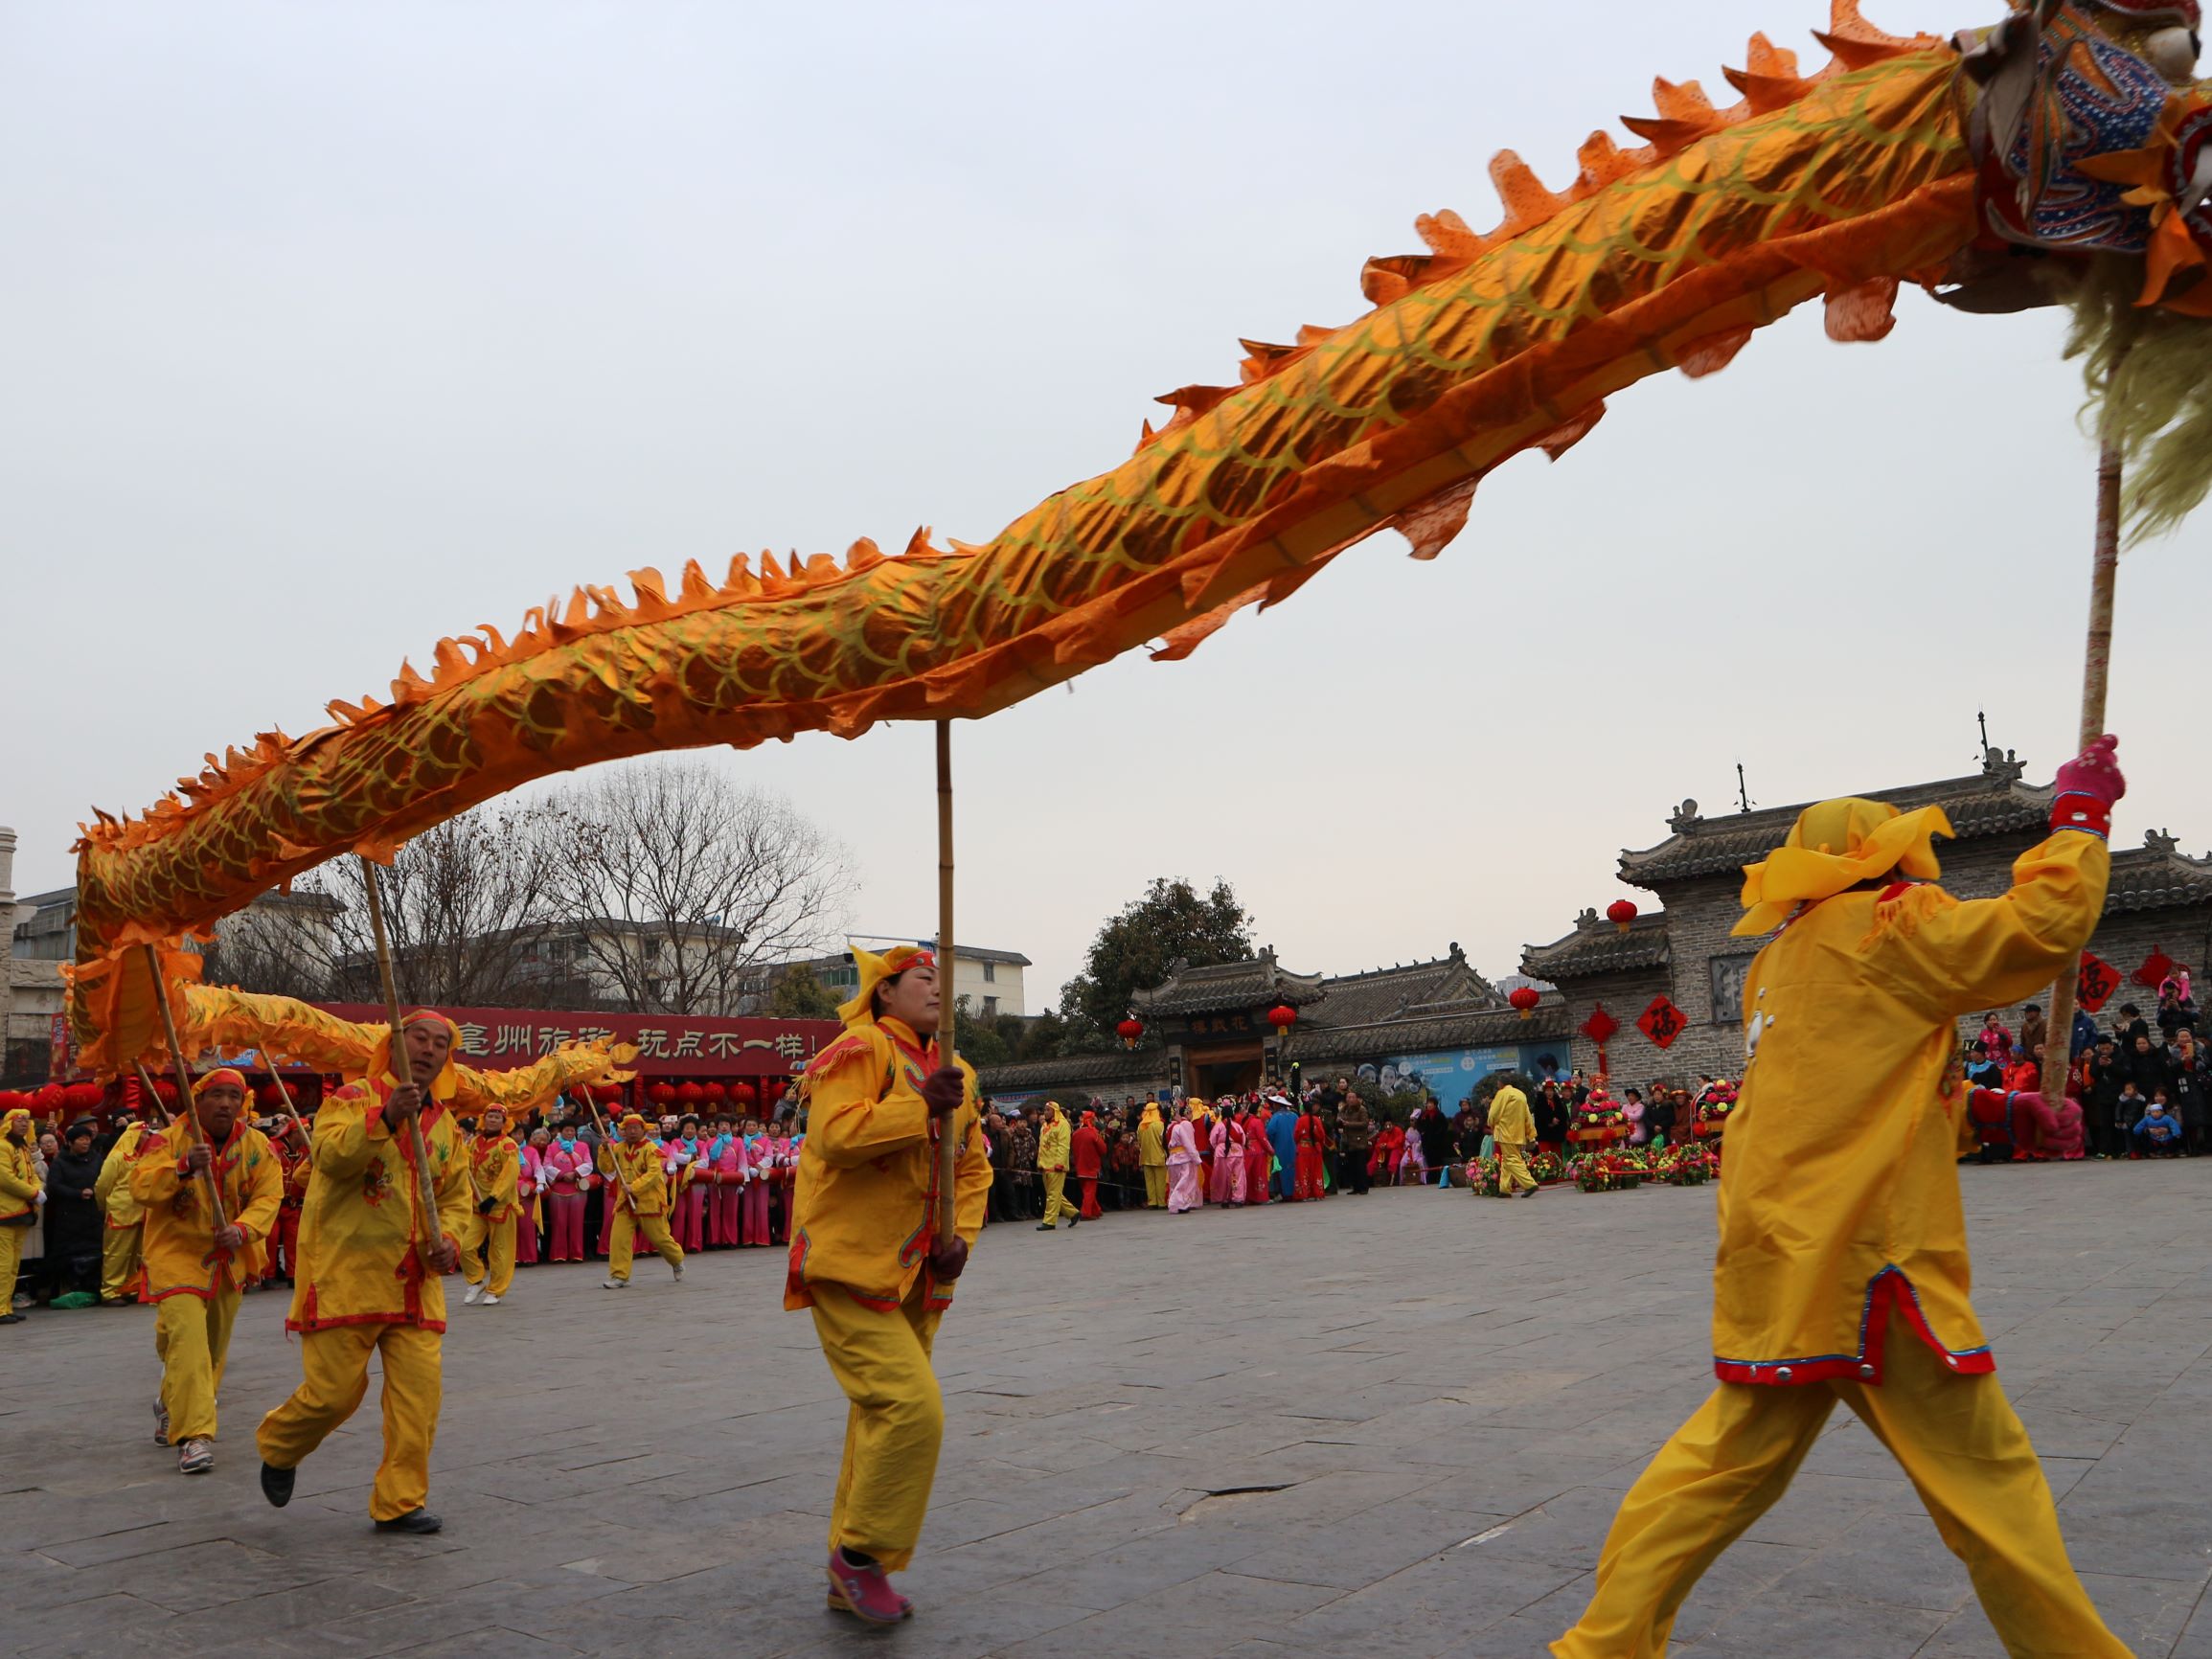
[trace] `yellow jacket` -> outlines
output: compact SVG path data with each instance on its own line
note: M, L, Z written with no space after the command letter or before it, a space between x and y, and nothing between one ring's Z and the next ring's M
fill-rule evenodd
M1531 1109L1524 1092L1509 1083L1500 1087L1493 1097L1488 1111L1490 1132L1498 1146L1527 1147L1538 1139Z
M228 1144L214 1150L213 1170L225 1216L245 1235L247 1243L241 1251L217 1257L214 1244L216 1220L207 1203L204 1184L190 1172L185 1161L197 1137L181 1114L148 1145L146 1154L130 1168L127 1190L144 1209L143 1253L146 1301L156 1302L180 1293L209 1300L221 1290L236 1292L261 1276L266 1264L262 1243L274 1226L282 1199L282 1170L272 1146L262 1132L241 1121L235 1122Z
M94 1188L95 1198L105 1213L108 1229L122 1231L140 1224L145 1209L131 1190L130 1170L147 1143L146 1125L134 1122L125 1129L103 1161Z
M299 1247L301 1262L286 1328L303 1332L352 1324L399 1324L443 1332L446 1323L444 1288L434 1263L423 1259L443 1238L458 1242L471 1207L467 1156L449 1110L426 1104L419 1121L432 1174L436 1215L422 1217L408 1135L391 1133L381 1112L393 1085L380 1079L351 1082L327 1099L315 1117L310 1154L312 1166L300 1221Z
M1037 1156L1037 1167L1040 1171L1065 1170L1069 1164L1071 1132L1067 1118L1063 1115L1042 1126Z
M898 1020L878 1022L864 1013L810 1063L804 1079L810 1103L809 1127L798 1161L786 1307L811 1306L811 1285L830 1282L867 1305L895 1308L925 1272L937 1193L937 1147L922 1087L938 1063L935 1042L925 1047ZM958 1148L955 1170L955 1232L971 1246L981 1229L992 1174L983 1142L974 1073L966 1061L955 1059L966 1079L964 1098L951 1122ZM955 1286L931 1283L926 1294L932 1307L948 1306Z
M31 1145L19 1145L0 1134L0 1218L18 1216L33 1211L34 1199L40 1189Z
M469 1144L473 1208L488 1198L494 1200L494 1208L484 1214L490 1222L503 1222L518 1214L519 1151L514 1143L504 1133L494 1137L478 1134Z
M1139 1124L1137 1132L1140 1167L1165 1167L1167 1160L1167 1153L1161 1118L1154 1109L1148 1106Z
M1723 1381L1790 1385L1834 1378L1880 1382L1888 1312L1893 1306L1957 1374L1991 1371L1995 1364L1969 1299L1971 1269L1955 1167L1967 1097L1954 1063L1958 1016L2029 996L2073 967L2101 913L2109 871L2107 844L2096 835L2064 830L2017 860L2012 890L2000 898L1961 903L1934 885L1846 892L1805 910L1759 953L1745 981L1743 1015L1749 1057L1738 1105L1725 1129L1714 1322L1715 1371Z
M667 1215L669 1199L661 1145L649 1137L632 1146L622 1140L602 1144L598 1153L598 1169L609 1178L605 1201L620 1203L625 1186L634 1203L635 1213L643 1217Z

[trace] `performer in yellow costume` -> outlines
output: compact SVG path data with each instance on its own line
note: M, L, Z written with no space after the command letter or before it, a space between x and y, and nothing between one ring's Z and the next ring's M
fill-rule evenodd
M287 1329L300 1333L304 1377L301 1388L263 1420L259 1432L263 1494L280 1508L290 1500L297 1466L355 1411L365 1396L370 1356L381 1356L383 1450L369 1507L377 1531L425 1534L443 1525L427 1509L428 1466L442 1403L442 1342L446 1311L441 1276L455 1270L472 1204L467 1151L447 1106L458 1083L452 1060L459 1032L444 1014L419 1010L403 1022L403 1083L386 1037L371 1063L370 1075L329 1097L315 1116L310 1174L300 1227L300 1257ZM419 1126L432 1183L435 1214L422 1214L409 1119Z
M908 1566L924 1519L942 1440L944 1408L930 1359L935 1331L983 1221L992 1175L982 1138L973 1071L962 1060L945 1064L933 1040L941 1008L936 963L928 951L904 946L880 956L855 946L859 989L839 1011L847 1032L810 1062L804 1081L811 1110L797 1171L786 1307L810 1309L826 1359L850 1403L843 1457L830 1514L830 1605L876 1624L897 1623L912 1611L885 1576ZM955 1135L955 1240L942 1247L934 1241L939 1134Z
M1140 1165L1143 1172L1147 1209L1165 1209L1167 1201L1167 1152L1162 1116L1157 1102L1148 1098L1143 1109L1137 1130Z
M608 1178L604 1200L616 1206L608 1255L608 1277L602 1287L612 1289L627 1288L631 1278L635 1235L642 1231L650 1246L671 1266L674 1281L680 1283L684 1275L685 1254L669 1230L670 1200L661 1147L649 1138L645 1118L631 1112L621 1119L621 1142L598 1148L598 1168Z
M2075 965L2101 914L2110 867L2104 834L2124 786L2109 737L2060 771L2050 838L2018 859L2010 892L1965 903L1926 882L1939 874L1930 840L1951 830L1939 807L1906 813L1865 800L1830 801L1803 812L1783 847L1747 871L1740 936L1783 929L1757 956L1745 986L1747 1072L1726 1133L1715 1284L1715 1391L1627 1493L1601 1555L1593 1598L1580 1623L1551 1648L1560 1659L1637 1659L1663 1654L1676 1612L1702 1572L1782 1494L1840 1398L1904 1467L1948 1546L1966 1563L1985 1611L2014 1659L2103 1659L2129 1651L2105 1627L2069 1563L2038 1456L1994 1376L1994 1358L1969 1301L1970 1264L1954 1159L1973 1135L1955 1056L1957 1017L2029 996Z
M1064 1214L1071 1227L1080 1224L1080 1208L1066 1198L1065 1190L1071 1145L1071 1127L1057 1102L1046 1102L1037 1154L1038 1164L1044 1189L1044 1205L1038 1230L1057 1230L1059 1217Z
M474 1204L462 1238L462 1270L468 1286L464 1303L496 1307L510 1291L514 1274L519 1206L520 1150L507 1135L505 1109L493 1104L483 1109L469 1151Z
M142 1122L134 1122L124 1128L103 1161L95 1185L95 1198L105 1216L100 1298L104 1306L133 1300L143 1254L143 1207L130 1190L131 1168L158 1137L152 1136Z
M179 1447L179 1472L193 1475L212 1469L217 1400L242 1287L260 1278L263 1265L262 1242L275 1227L283 1193L281 1165L266 1136L242 1120L247 1092L244 1077L228 1067L209 1072L194 1085L192 1101L130 1168L127 1190L144 1211L145 1294L157 1309L155 1344L164 1371L155 1439ZM203 1177L211 1173L226 1223L218 1226Z
M1513 1083L1503 1083L1491 1100L1488 1121L1499 1160L1499 1195L1506 1197L1535 1193L1539 1185L1525 1162L1526 1149L1537 1138L1533 1116L1525 1093Z
M33 1154L32 1114L19 1106L0 1115L0 1326L24 1322L11 1307L21 1259L24 1237L36 1218L42 1190Z

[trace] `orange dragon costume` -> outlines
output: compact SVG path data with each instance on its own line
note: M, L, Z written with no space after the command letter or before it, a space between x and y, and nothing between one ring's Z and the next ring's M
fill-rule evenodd
M936 1042L873 1011L875 991L884 980L933 959L926 951L905 946L880 956L854 946L859 988L839 1011L846 1033L812 1059L803 1078L810 1113L798 1167L785 1306L810 1309L825 1357L850 1403L844 1450L831 1512L830 1546L873 1557L890 1573L908 1565L924 1519L943 1433L943 1406L931 1361L934 1335L955 1285L935 1283L927 1265L937 1197L937 1134L921 1088L940 1064ZM955 1231L971 1246L982 1227L991 1178L972 1068L955 1059L967 1081L964 1099L946 1126L959 1142L955 1182Z
M242 1288L261 1277L265 1241L275 1227L282 1195L282 1170L268 1138L247 1122L243 1104L225 1145L210 1148L214 1181L227 1220L245 1236L239 1252L216 1248L217 1219L186 1159L201 1137L184 1116L209 1089L226 1083L251 1099L243 1076L231 1068L217 1068L193 1082L193 1099L129 1168L128 1191L143 1212L144 1297L156 1307L155 1345L163 1369L161 1402L166 1410L167 1439L173 1443L217 1437L217 1402Z
M1604 1548L1588 1610L1551 1651L1561 1659L1645 1659L1664 1653L1676 1613L1704 1570L1782 1494L1839 1399L1859 1416L1908 1473L1948 1546L1961 1557L2008 1652L2025 1659L2125 1659L2070 1567L2041 1463L1993 1374L1995 1362L1969 1300L1970 1265L1955 1161L1976 1140L1955 1057L1959 1017L2021 999L2074 966L2102 912L2109 868L2105 833L2119 785L2108 740L2061 772L2051 837L2016 861L2012 890L1996 898L1960 903L1937 886L1932 838L1951 829L1936 807L1902 815L1881 803L1847 798L1807 808L1781 848L1746 871L1740 936L1782 931L1755 958L1744 989L1746 1074L1727 1127L1715 1280L1714 1367L1720 1385L1627 1493Z
M316 1114L308 1186L300 1227L300 1260L286 1329L300 1335L304 1378L299 1390L262 1420L258 1436L262 1462L272 1469L292 1470L358 1408L366 1393L371 1355L381 1357L383 1452L373 1486L369 1511L377 1522L393 1522L423 1508L428 1489L428 1465L442 1404L442 1338L447 1315L443 1283L431 1255L444 1239L459 1243L472 1213L468 1155L450 1110L459 1080L451 1059L427 1088L420 1124L436 1200L436 1213L423 1215L408 1136L389 1129L382 1111L399 1079L388 1034L370 1074L327 1098ZM460 1036L445 1014L417 1010L404 1023L439 1022Z

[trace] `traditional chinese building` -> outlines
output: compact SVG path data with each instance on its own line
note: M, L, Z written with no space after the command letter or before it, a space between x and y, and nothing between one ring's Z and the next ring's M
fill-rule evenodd
M1572 1038L1572 1063L1595 1072L1604 1031L1605 1061L1620 1084L1739 1073L1742 1066L1741 1007L1745 979L1763 940L1735 938L1743 869L1781 843L1803 807L1790 806L1707 819L1688 801L1669 819L1670 837L1648 850L1622 852L1620 879L1657 896L1663 908L1621 928L1586 910L1566 937L1524 951L1524 972L1558 988ZM2153 832L2141 847L2116 851L2104 919L2091 943L2089 977L2118 1004L2132 1000L2151 1010L2162 964L2178 962L2201 968L2212 956L2212 860L2183 856L2171 834ZM2052 797L2051 787L2025 784L2023 765L2013 756L1991 750L1977 775L1865 793L1907 810L1940 805L1958 834L1937 844L1945 889L1963 898L1992 897L2009 888L2013 860L2045 837ZM2007 1025L2018 1031L2019 1009L2005 1011Z
M1177 963L1163 986L1135 994L1133 1012L1147 1028L1141 1048L992 1068L981 1075L985 1089L995 1097L1019 1100L1051 1094L1117 1098L1179 1088L1199 1099L1248 1092L1266 1083L1296 1084L1309 1075L1355 1077L1372 1089L1425 1088L1453 1107L1490 1072L1565 1062L1568 1030L1559 1002L1525 1019L1470 965L1456 943L1445 958L1340 976L1295 973L1281 966L1271 947L1245 961L1197 967ZM1286 1008L1296 1019L1279 1027L1269 1016Z

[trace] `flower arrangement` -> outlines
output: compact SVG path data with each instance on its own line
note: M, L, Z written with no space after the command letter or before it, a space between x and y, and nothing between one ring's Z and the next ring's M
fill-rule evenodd
M1670 1185L1680 1187L1705 1184L1719 1173L1720 1156L1717 1148L1688 1143L1666 1148L1653 1162L1653 1174L1656 1179Z
M1640 1187L1649 1170L1644 1159L1624 1153L1603 1151L1584 1154L1568 1162L1566 1168L1569 1178L1585 1193L1632 1191Z
M1558 1152L1547 1148L1539 1149L1527 1160L1531 1173L1540 1185L1553 1185L1567 1179L1567 1165Z

